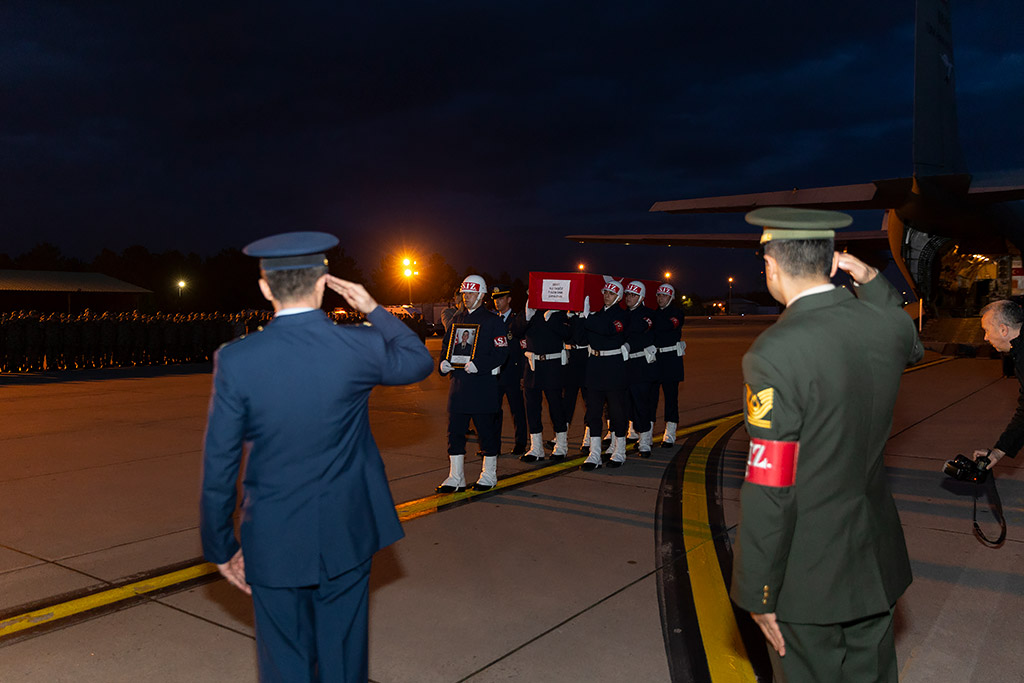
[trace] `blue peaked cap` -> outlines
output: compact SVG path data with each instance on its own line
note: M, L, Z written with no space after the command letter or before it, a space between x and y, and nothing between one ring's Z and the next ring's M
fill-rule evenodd
M265 271L289 270L328 265L325 252L339 243L338 238L328 233L307 231L276 234L253 242L244 247L243 253L249 256L260 258L260 268Z

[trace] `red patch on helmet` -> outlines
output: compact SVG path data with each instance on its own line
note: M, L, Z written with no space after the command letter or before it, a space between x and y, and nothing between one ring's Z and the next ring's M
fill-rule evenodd
M495 347L504 348L508 346L508 340L506 336L499 336L494 338L493 342Z
M773 487L788 487L794 485L797 467L799 445L799 441L777 441L751 438L745 477L745 481L759 485Z
M622 332L624 328L623 323L619 320L614 320L613 323L614 328L616 332Z
M480 292L480 287L479 283L471 282L463 282L461 288L461 292Z

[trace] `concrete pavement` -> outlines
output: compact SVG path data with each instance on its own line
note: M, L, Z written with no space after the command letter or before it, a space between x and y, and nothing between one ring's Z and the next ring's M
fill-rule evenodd
M407 537L375 558L371 598L371 680L378 681L659 681L682 680L677 640L701 638L676 604L666 604L666 580L689 576L658 542L676 533L686 548L698 547L694 520L683 518L678 529L665 529L657 513L672 487L670 466L685 463L705 429L644 461L631 456L625 468L585 473L577 469L449 506L405 523ZM35 607L61 602L198 558L197 510L200 451L210 380L207 367L95 372L0 379L0 621ZM959 358L906 375L886 455L917 578L897 609L897 642L903 681L1022 681L1011 646L1024 625L1024 476L1014 460L1000 463L998 483L1009 525L1008 540L1000 549L984 548L972 535L970 489L946 480L940 472L943 460L993 442L1016 405L1017 382L1001 378L999 361ZM129 602L119 609L0 639L0 681L255 681L251 609L247 598L218 580ZM446 380L434 375L415 387L377 389L371 402L371 417L398 503L429 496L448 470L444 441ZM687 379L681 392L681 428L740 411L740 357L765 322L711 322L687 327ZM741 426L714 442L721 454L710 474L718 479L723 528L734 531L747 437ZM506 455L499 460L499 476L539 469ZM578 444L583 412L578 406L569 443ZM978 511L987 534L997 531L986 510ZM694 680L741 680L703 671ZM480 460L469 456L466 477L475 477ZM703 646L716 659L712 634L704 633ZM507 419L505 445L511 447L511 423Z

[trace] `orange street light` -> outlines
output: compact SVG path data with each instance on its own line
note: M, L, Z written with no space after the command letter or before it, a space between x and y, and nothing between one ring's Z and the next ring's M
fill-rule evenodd
M664 276L666 280L671 278L671 274L672 275L670 271L666 271L664 274Z
M583 271L585 268L585 264L583 263L579 263L578 266L578 270Z
M729 290L728 305L726 313L731 315L731 306L732 286L734 281L734 277L729 277L728 280L729 286Z

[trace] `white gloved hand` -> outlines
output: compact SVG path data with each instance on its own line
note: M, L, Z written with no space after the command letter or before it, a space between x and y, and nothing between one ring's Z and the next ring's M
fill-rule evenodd
M454 369L450 362L446 359L441 361L440 366L440 370L443 374L447 374L453 371Z
M551 316L556 312L553 310L546 310L544 314L544 319L545 321L549 321Z
M536 313L536 309L531 308L530 305L529 299L527 299L525 310L525 319L529 322L532 318L535 313Z
M478 373L478 369L473 361L469 361L464 368L465 371L470 374L474 374Z
M589 296L586 296L584 300L584 305L583 310L580 314L581 317L585 318L589 316L590 312L590 301Z

